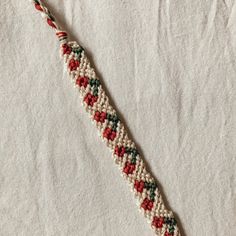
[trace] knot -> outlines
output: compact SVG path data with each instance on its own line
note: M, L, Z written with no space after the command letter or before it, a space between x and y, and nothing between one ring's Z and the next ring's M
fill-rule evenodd
M64 31L57 31L56 34L58 38L61 43L62 44L68 43L67 42L67 40L68 36L66 32Z

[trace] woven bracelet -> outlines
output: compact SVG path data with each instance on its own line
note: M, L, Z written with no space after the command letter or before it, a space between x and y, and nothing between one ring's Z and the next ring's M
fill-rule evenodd
M35 7L46 21L56 32L56 34L60 42L60 50L68 71L69 75L79 92L83 106L89 115L92 121L97 128L102 139L111 151L115 162L119 168L123 176L131 186L131 189L137 199L138 205L143 214L148 220L156 235L163 236L179 236L181 235L172 211L168 210L164 203L158 186L153 176L146 169L143 159L140 155L133 140L130 139L124 125L117 114L116 110L112 107L99 79L96 75L95 70L92 68L83 48L76 42L72 41L68 41L68 34L58 26L55 19L47 8L38 0L31 0Z

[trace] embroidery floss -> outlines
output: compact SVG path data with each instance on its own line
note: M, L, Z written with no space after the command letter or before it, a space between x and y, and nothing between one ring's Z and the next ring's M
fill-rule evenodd
M108 96L106 94L93 68L92 68L83 48L76 42L69 42L67 33L60 29L50 11L38 0L31 0L37 10L41 12L42 17L46 19L46 21L56 32L56 34L60 42L60 48L61 54L67 67L68 73L77 88L82 99L82 102L91 119L99 131L101 137L111 151L116 164L118 165L124 178L130 183L131 189L135 194L140 208L144 215L149 221L156 235L163 236L179 236L181 235L172 211L168 210L164 203L158 186L155 180L147 170L134 142L129 137L124 125L119 118L115 109L110 105Z

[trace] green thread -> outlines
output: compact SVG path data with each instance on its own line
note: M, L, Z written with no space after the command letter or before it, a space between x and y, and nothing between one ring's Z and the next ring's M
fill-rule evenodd
M131 160L132 165L133 164L136 164L136 157L133 157Z

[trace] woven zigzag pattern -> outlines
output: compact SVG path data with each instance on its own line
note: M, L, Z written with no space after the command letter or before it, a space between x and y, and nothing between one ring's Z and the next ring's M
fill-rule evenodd
M112 155L122 174L129 184L137 199L138 205L141 210L150 223L156 235L163 236L180 236L180 233L172 211L167 209L162 199L161 193L155 180L147 170L143 160L138 151L134 142L129 137L124 125L121 121L116 111L109 102L109 99L104 90L98 78L87 57L83 48L77 42L67 42L67 33L59 29L54 18L45 6L44 7L40 1L33 0L36 9L40 11L50 26L56 29L56 33L61 43L60 50L69 75L79 92L85 110L89 113L92 121L96 126L102 139L111 151Z
M175 220L172 212L167 210L164 204L158 187L154 179L146 169L144 162L139 153L133 141L129 138L124 126L120 120L115 110L109 103L109 99L105 93L98 78L95 73L94 69L90 65L90 63L83 50L76 42L70 42L66 44L62 44L61 49L69 74L74 83L78 89L83 102L84 107L89 114L91 119L100 132L100 136L112 152L115 162L119 167L123 176L128 180L134 193L138 200L138 204L144 215L148 219L158 235L170 236L171 235L179 235Z

